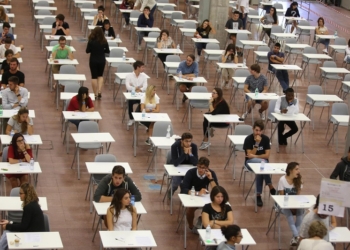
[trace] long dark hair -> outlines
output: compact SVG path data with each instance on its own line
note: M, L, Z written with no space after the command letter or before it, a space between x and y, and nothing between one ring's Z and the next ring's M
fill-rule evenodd
M300 173L298 177L293 179L293 185L298 193L301 188L302 182L302 177ZM295 162L290 162L287 166L286 171L286 175L289 176L292 170L296 168L298 165L299 167L299 163Z
M27 127L28 125L26 120L24 121L20 121L20 116L23 114L28 114L29 116L29 110L25 107L21 107L23 108L20 108L17 114L12 117L14 121L15 120L19 123L21 123L21 133L26 133L27 131Z
M226 212L225 206L229 199L228 195L226 191L223 187L219 186L215 186L211 191L210 196L211 201L214 202L215 196L219 194L220 192L223 196L223 200L220 205L221 209L221 215L224 216Z
M83 86L79 88L77 97L79 105L79 108L81 111L82 107L82 103L85 101L86 104L87 102L90 97L89 98L88 88ZM86 98L83 100L82 96L84 95L82 94L86 94Z
M275 7L271 7L271 9L275 9L274 10L273 16L272 14L274 20L274 24L277 24L278 21L276 8Z
M350 38L348 41L348 47L350 47Z
M91 41L96 41L101 44L106 44L107 42L107 41L104 35L103 31L101 27L95 27L92 31L90 35L89 36L88 40Z
M233 237L237 237L241 231L240 227L237 225L228 225L230 226L225 226L221 227L221 231L224 236L225 236L226 240L230 240Z
M317 21L318 28L319 26L320 28L319 23L319 21L322 20L323 22L323 26L325 26L325 22L323 17L319 17Z
M233 50L233 54L230 54L228 59L231 61L233 61L235 56L236 51L236 47L234 43L233 45L232 43L228 45L225 51L225 56L227 52L231 50Z
M223 92L221 88L215 87L214 89L217 93L218 96L215 100L214 98L213 104L214 109L218 104L219 103L223 100Z
M206 22L208 22L208 24L206 28L205 27L205 31L208 35L210 33L211 29L211 27L209 25L209 20L207 19L205 19L200 26L200 28L203 28L203 24Z
M164 33L166 33L168 37L170 36L169 33L170 32L166 29L162 29L164 30L161 30L159 37L157 39L158 42L161 42L163 32Z
M131 195L129 191L123 188L118 189L116 189L112 199L110 208L109 208L112 214L114 214L114 216L116 219L117 222L118 220L118 218L122 209L122 200L126 193ZM133 208L131 204L125 208L131 213L133 213Z
M20 159L20 158L17 145L17 139L20 137L22 137L24 141L24 136L20 133L15 133L12 138L11 144L13 148L14 154L14 158L16 159Z

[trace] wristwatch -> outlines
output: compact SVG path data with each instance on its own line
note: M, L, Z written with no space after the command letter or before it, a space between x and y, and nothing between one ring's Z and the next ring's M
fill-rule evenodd
M13 224L13 221L9 221L8 225L9 224Z
M199 196L199 192L198 191L194 194L197 196Z

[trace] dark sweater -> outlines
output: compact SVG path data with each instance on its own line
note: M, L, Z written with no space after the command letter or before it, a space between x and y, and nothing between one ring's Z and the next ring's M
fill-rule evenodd
M138 27L153 27L153 23L154 21L153 16L149 15L149 19L146 19L145 15L143 14L141 14L138 19L137 26Z
M86 52L86 53L90 53L90 62L100 63L104 63L105 61L105 53L108 54L110 53L109 46L107 42L105 44L101 44L98 42L94 40L89 40L87 45Z
M337 179L339 176L339 180L344 181L344 176L344 175L347 171L350 175L350 163L347 158L348 157L341 158L341 161L337 164L330 177L330 179ZM349 181L350 180L345 180L345 181Z
M285 14L286 17L300 17L299 11L298 8L297 8L293 10L292 8L288 8Z
M217 104L212 112L208 113L212 115L223 114L230 114L230 110L229 106L225 100L223 98L222 101Z
M193 143L191 143L192 153L193 156L191 156L187 154L185 154L183 149L181 145L181 140L177 140L171 147L171 163L175 166L177 166L181 164L187 164L191 165L196 166L198 162L198 152L197 145Z
M113 28L114 27L109 27L108 32L108 37L114 37L115 38L116 37L115 32ZM104 34L105 32L107 30L103 27L102 28Z
M208 187L210 183L208 178L206 177L202 179L200 179L197 175L197 168L193 168L193 169L188 170L180 186L181 188L181 193L184 194L188 194L188 193L192 188L193 185L195 187L195 191L199 191L203 188L207 189L208 191ZM218 182L217 177L214 171L210 169L208 170L212 173L212 177L217 185L218 185Z
M45 232L45 226L43 213L38 203L34 201L30 203L23 207L23 213L21 223L17 223L9 224L6 225L6 230L8 230L16 232Z

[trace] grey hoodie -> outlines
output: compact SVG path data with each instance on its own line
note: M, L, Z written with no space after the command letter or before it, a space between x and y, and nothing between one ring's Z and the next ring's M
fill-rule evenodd
M226 241L222 241L224 242L221 242L218 246L216 250L234 250L236 249L235 246L233 246L226 244Z

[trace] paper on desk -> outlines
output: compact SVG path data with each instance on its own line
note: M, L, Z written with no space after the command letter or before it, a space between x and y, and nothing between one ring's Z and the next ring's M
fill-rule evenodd
M30 144L31 143L37 142L37 141L34 136L28 135L24 135L24 138L26 142Z
M298 202L303 203L309 203L309 199L306 197L298 195L294 195L296 196L293 196Z
M337 239L339 235L339 234L334 231L336 230L330 230L329 233L329 239L330 241L334 240L338 240Z
M232 29L234 30L238 30L238 22L234 22L233 24L232 22Z
M80 118L84 118L88 116L89 115L85 112L75 112L71 115L73 116L80 117Z
M202 198L205 204L210 203L211 203L210 196L209 194L206 194L202 196Z
M296 111L297 111L295 106L293 104L292 106L288 106L287 109L287 115L293 115L297 113Z
M142 246L151 246L152 244L152 242L150 238L146 236L135 236L135 238L137 245Z
M25 234L25 241L28 243L37 243L41 241L41 239L40 234L35 233L31 233L29 234Z
M21 164L20 162L20 166L19 169L23 171L31 170L30 169L30 164L28 163L22 162Z
M220 230L212 230L211 233L212 238L214 239L218 239L219 240L223 238L223 236Z

